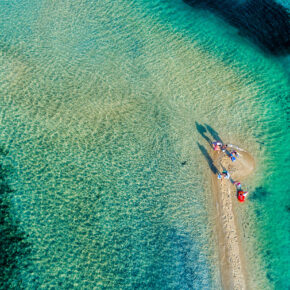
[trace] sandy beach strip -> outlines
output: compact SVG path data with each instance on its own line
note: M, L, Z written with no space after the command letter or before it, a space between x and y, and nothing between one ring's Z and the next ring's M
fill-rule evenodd
M219 248L220 263L222 284L224 289L248 289L247 278L247 273L241 240L235 212L235 206L241 206L243 205L238 203L236 193L237 192L235 187L230 180L226 179L218 180L216 174L212 174L212 182L217 211L217 228ZM230 172L232 180L242 181L254 170L254 161L248 152L239 152L240 156L235 162L232 162L228 156L221 152L215 152L211 154L215 167L221 172L226 169Z

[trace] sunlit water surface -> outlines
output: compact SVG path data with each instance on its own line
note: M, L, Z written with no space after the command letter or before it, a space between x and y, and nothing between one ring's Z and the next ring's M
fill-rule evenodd
M28 289L53 287L91 289L113 288L118 289L138 288L145 289L219 289L221 285L219 272L214 210L208 165L198 148L197 142L210 149L196 129L195 122L211 125L225 142L236 144L252 153L256 161L256 172L245 185L250 191L248 202L237 210L246 251L251 283L260 289L286 289L289 285L289 271L287 267L289 235L286 231L289 214L289 199L287 195L289 151L285 150L290 137L287 131L287 75L276 58L265 55L251 43L238 35L236 30L207 11L196 10L178 1L64 1L23 1L0 1L0 64L1 126L0 136L3 168L9 168L5 181L12 188L10 210L19 230L24 232L31 252L15 261L18 275L10 276L9 285L13 287L21 285Z

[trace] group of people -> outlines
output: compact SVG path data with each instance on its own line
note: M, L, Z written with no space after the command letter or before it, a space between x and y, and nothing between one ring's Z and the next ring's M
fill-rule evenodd
M222 151L223 153L227 153L227 157L228 156L230 157L232 162L236 161L236 157L237 159L239 155L237 151L235 150L230 151L232 152L228 152L227 149L228 145L226 144L222 144L222 143L218 141L214 141L213 143L212 141L212 144L214 151Z
M230 157L232 162L236 161L236 158L238 158L239 154L234 150L230 152L227 151L227 145L222 143L218 141L214 141L216 142L212 142L212 144L214 151L221 151L225 153ZM239 202L244 202L246 197L248 193L248 191L243 191L242 188L241 183L237 181L233 182L237 189L237 197ZM222 178L229 179L230 179L230 173L226 170L225 170L220 173L218 173L218 179L224 179Z

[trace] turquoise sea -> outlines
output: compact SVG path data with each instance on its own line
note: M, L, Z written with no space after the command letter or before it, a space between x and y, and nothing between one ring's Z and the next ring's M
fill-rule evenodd
M273 54L255 43L215 10L194 7L181 1L165 0L118 0L114 1L80 0L71 1L53 0L1 0L0 5L0 98L1 224L1 289L221 289L215 222L215 205L212 197L209 168L196 142L210 150L196 129L196 122L213 127L225 142L236 144L252 153L256 162L256 172L244 182L250 193L246 204L237 206L237 215L245 250L251 289L290 289L289 246L290 242L289 225L290 202L289 197L289 56Z

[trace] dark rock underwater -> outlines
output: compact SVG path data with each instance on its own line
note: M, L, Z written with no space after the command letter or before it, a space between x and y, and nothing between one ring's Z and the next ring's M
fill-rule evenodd
M240 35L246 37L259 46L264 51L278 56L290 54L290 29L289 12L286 8L272 0L253 0L243 1L221 0L214 1L212 0L182 0L187 4L195 8L204 9L208 9L217 15L221 17L230 24L239 30Z

